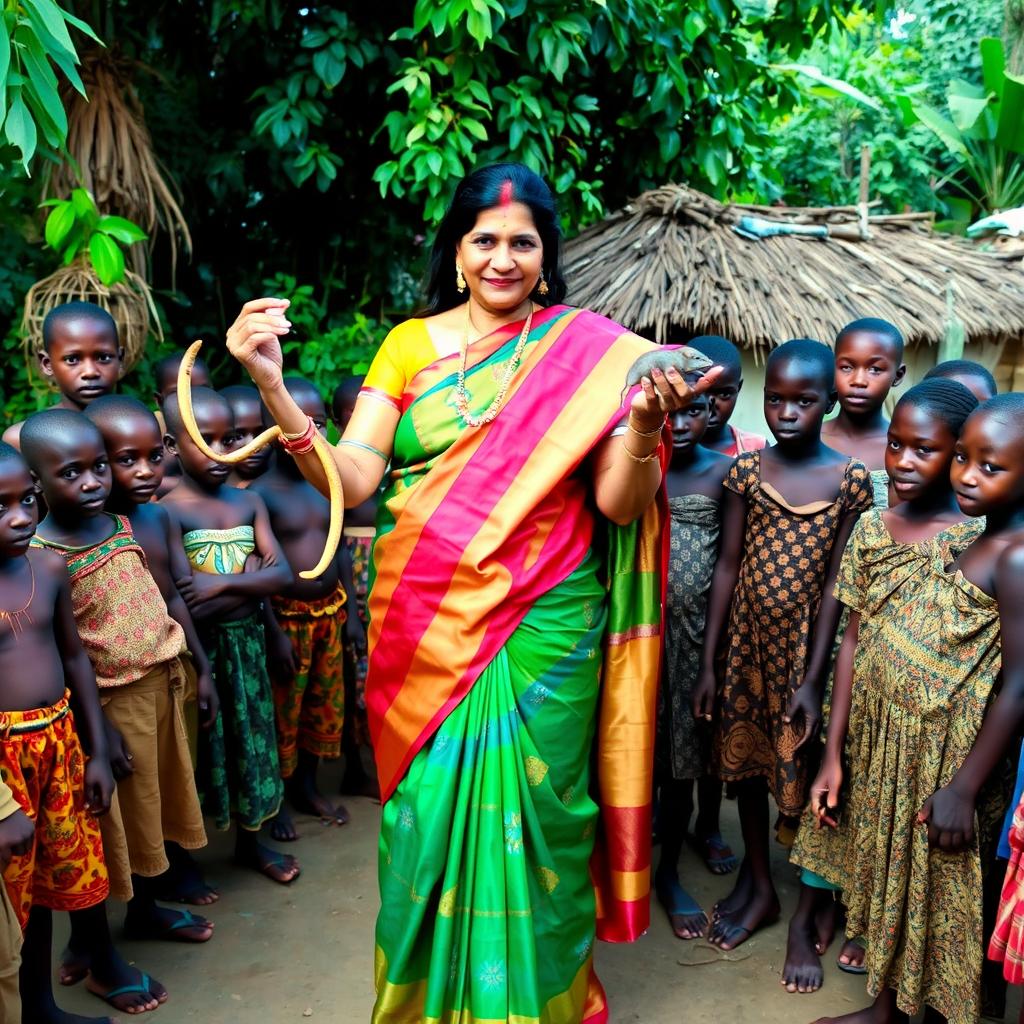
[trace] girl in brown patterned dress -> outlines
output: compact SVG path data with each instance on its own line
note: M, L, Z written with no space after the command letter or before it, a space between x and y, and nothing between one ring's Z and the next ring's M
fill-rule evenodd
M841 555L859 514L872 504L870 478L864 465L825 446L820 437L822 421L836 400L832 351L822 343L798 338L773 350L766 364L764 414L777 443L762 451L738 456L727 479L722 521L723 542L711 592L701 673L694 696L695 714L709 721L718 708L714 763L722 780L735 782L746 855L733 893L717 906L708 941L730 950L779 917L779 905L769 864L769 790L785 822L793 827L807 796L808 752L802 748L818 729L829 653L809 659L813 631L835 634L840 609L832 590Z
M842 882L850 916L847 930L867 937L868 993L876 997L871 1006L834 1020L829 1024L895 1024L927 1007L929 1019L968 1024L978 1021L982 955L982 885L977 833L979 796L1024 718L1024 395L1010 394L986 402L968 417L956 446L950 481L962 513L986 520L983 532L959 553L936 545L925 571L907 571L906 552L895 566L879 540L874 516L859 526L840 573L839 597L857 612L842 648L856 647L853 669L837 670L829 744L811 799L820 818L832 820L844 773L840 742L844 738L849 777ZM897 522L891 513L883 525L893 529Z
M728 458L699 445L709 417L709 400L699 395L687 409L672 415L673 451L666 482L671 520L667 594L664 672L659 698L657 753L661 855L655 875L655 893L667 913L675 936L682 939L699 938L709 923L702 909L679 883L678 862L693 811L695 782L700 805L693 837L714 874L734 869L736 860L720 836L718 821L721 798L721 782L709 773L710 736L705 723L699 723L693 718L692 691L699 671L708 597L719 544L719 522L724 478L731 464Z

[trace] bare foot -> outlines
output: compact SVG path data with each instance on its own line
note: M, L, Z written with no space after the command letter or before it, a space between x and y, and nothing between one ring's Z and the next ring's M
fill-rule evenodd
M882 991L872 1005L861 1010L833 1018L819 1018L814 1024L908 1024L909 1017L897 1009L894 990L886 988Z
M101 979L93 972L86 981L86 986L90 992L111 1005L117 1011L133 1015L152 1011L167 1000L168 994L163 985L143 972L120 961L114 968L110 977Z
M301 871L298 861L295 857L274 850L259 843L253 843L249 849L236 851L236 860L242 866L254 869L272 880L282 884L289 884L299 876Z
M659 902L666 911L674 934L677 938L687 940L700 938L705 934L709 923L707 916L701 908L681 886L677 877L655 875L656 894Z
M741 864L734 886L729 895L714 904L712 912L712 920L732 916L735 912L748 904L753 894L753 882L745 859Z
M823 973L818 948L819 938L816 926L808 927L808 921L794 917L789 927L786 956L781 978L781 983L789 993L811 993L820 989L823 982Z
M275 841L284 842L291 842L299 840L299 836L295 828L293 820L283 805L270 824L270 834Z
M296 811L316 817L330 824L345 825L350 819L349 811L342 805L335 805L317 790L314 779L308 777L301 779L294 777L289 781L288 792L289 798Z
M840 905L837 899L827 899L821 898L817 905L814 918L815 934L815 949L819 955L823 955L832 944L840 921Z
M753 890L753 895L745 907L739 908L728 916L722 916L713 921L708 939L709 943L727 951L734 949L749 939L759 930L776 922L780 914L780 906L777 895L772 887L764 890Z
M61 985L67 987L76 985L87 977L90 968L91 960L89 954L72 951L70 947L65 947L58 968L58 978Z

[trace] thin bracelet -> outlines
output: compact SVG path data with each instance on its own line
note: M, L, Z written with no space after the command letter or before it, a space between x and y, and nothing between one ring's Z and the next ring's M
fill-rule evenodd
M353 447L370 453L379 457L386 463L390 462L389 457L382 451L366 443L355 440L342 439L338 443L339 447L345 445Z
M653 461L658 458L663 446L661 443L651 452L645 456L641 457L631 452L623 439L622 448L629 459L639 464L645 464Z
M294 433L285 431L282 428L281 435L284 440L291 441L297 440L305 436L309 428L309 423L307 422L306 426L300 431Z
M640 437L647 438L660 437L664 428L664 421L658 428L653 431L648 432L644 432L636 428L632 421L631 414L627 422L627 428Z

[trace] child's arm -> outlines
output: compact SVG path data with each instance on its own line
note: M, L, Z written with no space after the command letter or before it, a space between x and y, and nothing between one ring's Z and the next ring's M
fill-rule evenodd
M213 681L211 666L194 624L193 620L176 582L180 575L190 576L190 566L182 544L180 526L169 509L165 509L165 533L167 545L169 574L171 579L169 594L165 595L168 612L181 626L185 635L186 645L193 658L197 676L197 697L200 713L200 726L206 730L214 724L219 708L219 702Z
M925 802L918 815L918 823L927 823L929 844L946 852L959 852L973 843L976 800L980 789L1002 757L1009 743L1017 734L1024 716L1024 545L1017 544L1002 553L995 566L995 595L998 601L1002 663L1000 691L984 720L971 751L948 784L938 790Z
M852 612L835 661L830 717L822 765L810 789L810 803L812 811L818 818L818 823L836 827L839 822L834 813L838 805L843 776L843 755L848 728L852 698L854 657L859 636L860 614Z
M715 676L715 659L727 620L740 569L747 512L746 496L727 489L722 500L722 524L720 534L720 549L713 576L706 618L701 668L693 695L693 713L697 719L710 720L713 713L717 688Z
M30 850L35 828L34 822L23 811L7 785L0 780L0 870L5 869L13 857L23 855Z
M105 720L101 709L94 671L80 640L73 613L69 580L65 572L58 583L58 593L54 614L54 634L63 665L66 683L70 691L76 728L88 759L85 771L85 796L87 808L95 815L101 815L109 811L114 785L109 758Z
M292 642L281 628L269 601L264 601L262 607L268 665L273 679L293 679L297 669Z
M805 743L816 735L820 727L823 691L829 668L829 660L834 644L842 606L834 594L835 586L844 552L860 512L848 512L841 519L832 548L821 601L814 623L810 644L810 652L802 683L792 696L783 720L788 724L803 718L803 731L794 749L799 750Z
M346 596L346 608L347 616L345 626L345 638L348 643L361 648L366 644L366 637L365 630L358 612L358 599L354 582L352 561L350 553L343 543L339 548L337 560L340 581Z
M282 592L294 582L294 577L278 541L273 533L264 501L255 493L243 492L252 504L255 553L261 560L261 567L252 571L230 574L194 573L188 584L182 585L181 589L192 613L200 618L210 617L212 600L224 597L241 598L245 600L258 599Z

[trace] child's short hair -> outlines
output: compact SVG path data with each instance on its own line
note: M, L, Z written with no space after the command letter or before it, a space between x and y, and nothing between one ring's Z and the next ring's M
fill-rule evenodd
M935 378L930 380L926 379L906 392L896 404L895 410L905 405L924 409L945 424L953 435L959 436L965 422L979 404L975 396L962 384L956 381L942 378Z
M993 397L978 405L975 411L979 413L992 413L997 415L1001 421L1011 424L1019 434L1024 434L1024 393L1018 392L1009 392Z
M115 341L119 340L116 322L109 312L97 304L84 301L72 301L55 307L46 316L43 322L42 335L44 351L49 352L53 341L54 334L62 327L75 320L88 320L105 325L110 331Z
M179 350L161 358L154 364L153 373L157 392L162 394L169 385L176 383L181 362L185 355L185 350ZM194 366L204 370L209 377L207 366L201 358L196 358Z
M230 416L234 415L230 404L223 394L211 388L201 387L193 387L191 391L193 409L198 414L213 405L218 405L227 409ZM185 431L176 394L172 393L165 400L163 412L168 431L172 436L177 437Z
M332 397L332 407L337 407L338 404L347 400L355 401L366 377L361 376L349 376L337 385Z
M19 463L23 468L27 470L28 466L22 454L14 446L0 440L0 465L6 462L15 461Z
M954 359L941 362L927 371L923 379L952 378L969 377L983 381L993 397L998 394L998 387L994 376L982 365L974 361L966 359Z
M869 333L879 335L887 338L891 341L897 362L902 362L905 344L903 336L897 327L890 322L880 318L866 317L855 320L849 323L840 330L835 339L835 348L837 349L844 338L854 333Z
M739 378L742 374L742 367L740 351L734 343L721 336L708 335L695 337L688 342L688 346L696 350L711 359L714 365L721 366L727 371L731 371Z
M154 426L158 426L158 422L154 413L141 401L131 396L125 395L105 395L97 399L86 408L84 415L94 423L101 427L106 424L111 424L126 417L137 415L146 418L152 422Z
M97 427L83 413L65 409L53 408L31 414L23 424L19 440L23 457L32 470L38 474L40 457L55 446L63 445L71 436L93 433L102 446L102 438Z
M831 348L820 341L806 338L799 338L785 341L770 352L766 361L766 372L779 362L798 362L812 367L820 373L827 389L833 391L835 375L834 354Z

